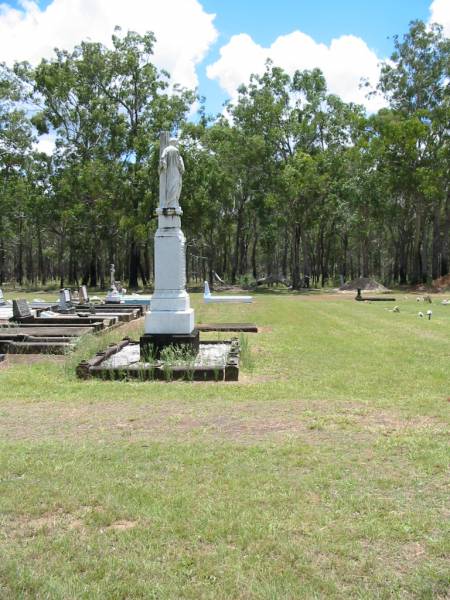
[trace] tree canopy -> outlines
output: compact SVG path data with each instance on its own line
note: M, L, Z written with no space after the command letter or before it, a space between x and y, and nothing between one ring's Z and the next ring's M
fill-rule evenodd
M324 75L317 69L289 74L268 61L263 73L253 75L247 85L239 87L237 100L216 117L207 116L202 105L196 119L191 116L197 98L194 91L180 88L152 63L154 35L115 31L111 47L84 41L71 52L56 49L54 57L33 67L27 64L0 65L0 283L77 285L106 286L108 265L114 261L118 274L134 288L152 283L154 217L158 199L158 133L165 128L178 135L186 167L181 201L184 209L183 226L186 235L188 276L191 280L214 279L214 272L232 283L266 278L288 282L297 290L307 276L322 285L358 276L374 276L390 284L417 284L449 273L450 196L449 191L449 87L450 43L438 25L428 26L417 20L403 37L395 38L395 51L382 68L376 93L385 97L386 107L373 114L328 92ZM37 151L37 137L50 132L56 139L52 157Z

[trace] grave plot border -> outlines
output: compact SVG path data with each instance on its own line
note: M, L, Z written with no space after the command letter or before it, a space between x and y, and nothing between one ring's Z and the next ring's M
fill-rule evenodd
M192 368L185 366L168 366L159 361L152 363L147 363L142 368L130 367L111 368L102 366L103 362L130 344L139 345L139 341L134 341L127 337L116 344L111 344L102 352L98 352L91 360L84 360L79 363L76 369L77 376L82 379L98 378L105 380L122 380L127 379L147 381L204 381L238 381L239 373L240 344L238 338L227 340L200 341L200 345L225 344L229 345L229 349L226 362L223 367L204 366Z

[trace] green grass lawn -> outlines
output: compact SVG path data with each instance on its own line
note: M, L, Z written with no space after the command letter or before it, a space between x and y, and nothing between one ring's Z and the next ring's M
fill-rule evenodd
M388 312L393 303L356 303L350 295L260 293L252 305L203 305L200 295L193 295L197 322L254 321L262 328L261 333L247 336L252 356L245 363L239 383L189 383L78 381L73 374L76 362L129 331L136 339L141 332L133 324L102 338L91 338L66 360L0 367L0 599L248 599L397 598L442 599L450 597L449 560L448 420L450 404L450 306L442 306L437 295L431 307L397 294L400 313ZM417 311L433 310L432 321L417 318Z

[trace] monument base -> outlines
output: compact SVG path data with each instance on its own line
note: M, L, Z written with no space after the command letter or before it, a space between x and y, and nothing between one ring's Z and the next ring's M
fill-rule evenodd
M152 298L150 310L145 316L144 329L144 334L190 334L194 329L194 311L191 307L184 310L154 310L154 303Z
M199 351L199 331L195 328L191 333L187 334L152 333L144 335L140 337L140 349L141 359L146 360L150 358L159 358L163 349L169 346L186 349L196 355Z

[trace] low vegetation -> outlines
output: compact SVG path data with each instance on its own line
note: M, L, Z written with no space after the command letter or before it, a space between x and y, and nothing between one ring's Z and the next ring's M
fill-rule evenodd
M240 383L142 382L77 381L73 371L77 360L113 340L95 337L73 355L58 361L48 358L30 365L0 366L0 597L25 599L212 598L284 599L351 598L448 599L448 442L450 306L442 306L434 295L431 320L416 316L425 307L412 296L397 295L398 314L386 303L356 303L353 296L309 293L295 294L277 290L269 294L257 294L254 305L205 305L194 295L197 321L256 321L262 331L245 336L246 357ZM139 335L138 325L128 325L110 336Z

